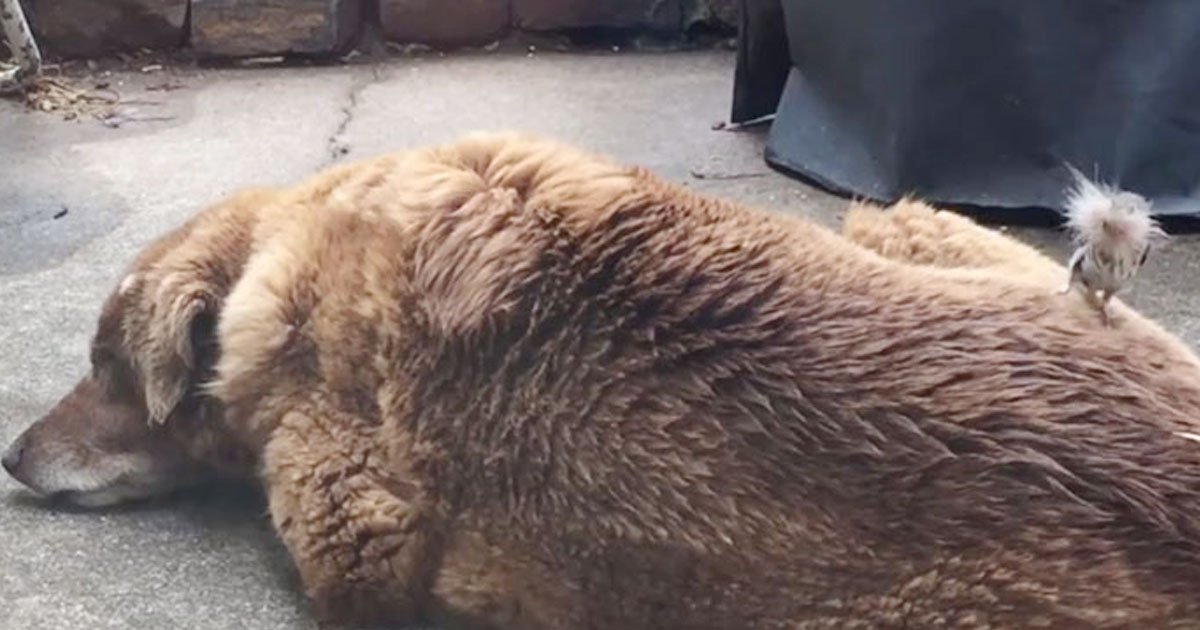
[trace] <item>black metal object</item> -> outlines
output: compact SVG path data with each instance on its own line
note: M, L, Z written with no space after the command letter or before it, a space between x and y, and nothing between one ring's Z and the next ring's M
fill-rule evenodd
M781 0L741 0L739 32L734 93L731 122L742 123L775 113L792 65L787 49L787 35L783 19L783 9Z
M1061 164L1067 160L1086 173L1153 199L1158 216L1200 216L1200 2L1191 0L771 0L744 0L732 118L738 123L776 111L765 156L770 165L814 181L838 193L889 202L909 193L939 203L1013 210L1060 209L1070 177Z

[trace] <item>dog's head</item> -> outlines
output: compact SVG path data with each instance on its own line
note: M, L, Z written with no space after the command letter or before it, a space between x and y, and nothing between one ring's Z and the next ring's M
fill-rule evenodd
M90 370L63 399L15 440L3 456L3 466L12 476L37 493L86 507L97 507L158 495L225 473L248 474L253 461L223 425L220 404L204 394L204 386L220 353L215 326L221 302L244 260L250 226L248 216L257 197L245 193L210 210L145 249L104 304L90 348Z

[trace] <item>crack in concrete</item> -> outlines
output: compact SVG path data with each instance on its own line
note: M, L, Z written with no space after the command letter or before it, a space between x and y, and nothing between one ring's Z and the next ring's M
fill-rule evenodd
M381 81L382 76L380 65L373 65L368 76L352 83L347 93L346 102L341 109L342 116L333 132L327 140L327 164L333 164L349 153L351 148L349 142L343 137L349 126L353 122L362 93L368 88Z

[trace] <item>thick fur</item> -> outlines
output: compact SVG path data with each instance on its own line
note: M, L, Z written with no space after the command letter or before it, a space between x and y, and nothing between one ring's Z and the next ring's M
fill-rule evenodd
M361 624L431 619L453 626L503 628L1191 628L1200 624L1200 447L1183 435L1200 432L1200 364L1186 346L1150 322L1104 329L1084 304L1044 289L1063 269L1001 236L914 205L910 221L863 207L849 218L846 238L809 223L700 196L648 174L559 144L513 134L490 134L332 169L290 190L271 192L209 210L140 258L106 316L118 318L118 356L147 391L133 398L164 430L199 419L256 458L274 521L322 618ZM974 246L994 239L998 252L1012 251L1012 271Z

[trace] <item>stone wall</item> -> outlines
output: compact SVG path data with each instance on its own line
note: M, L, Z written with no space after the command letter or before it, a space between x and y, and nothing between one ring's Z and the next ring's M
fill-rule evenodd
M132 51L190 49L203 58L227 58L285 54L334 55L346 51L369 24L388 40L400 44L422 44L444 49L486 44L516 32L555 32L572 29L603 28L681 35L697 24L736 29L739 0L23 0L40 46L52 56L81 58Z

